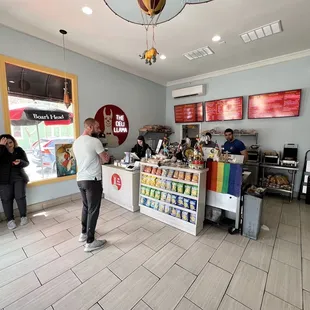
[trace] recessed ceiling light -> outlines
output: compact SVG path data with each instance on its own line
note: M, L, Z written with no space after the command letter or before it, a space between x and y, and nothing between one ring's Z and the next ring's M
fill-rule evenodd
M213 42L219 42L221 39L222 38L218 35L215 35L212 39Z
M93 11L90 7L85 6L85 7L82 8L82 12L87 15L91 15Z
M16 82L12 80L11 80L8 82L14 84Z
M165 60L167 57L163 54L161 54L160 57L160 59Z

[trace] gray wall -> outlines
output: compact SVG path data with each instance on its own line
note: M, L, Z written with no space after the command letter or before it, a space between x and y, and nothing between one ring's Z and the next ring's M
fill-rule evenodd
M174 124L174 105L193 102L204 101L239 96L244 96L244 119L240 121L212 122L209 123L205 122L201 124L203 130L215 128L256 129L259 134L258 142L263 148L277 150L282 152L284 144L288 142L298 143L299 147L300 172L301 171L305 152L310 149L310 141L309 137L310 123L310 57L300 59L245 71L194 82L193 85L207 84L207 95L200 97L172 100L171 90L189 86L191 85L187 84L168 87L166 91L166 119L167 125L173 126L175 133L171 140L180 140L180 125ZM247 120L247 95L256 94L284 90L297 89L302 87L302 99L300 116L293 118L273 119L251 120ZM255 139L247 137L242 137L247 145L255 144ZM299 173L296 184L299 186L301 172ZM224 138L218 138L219 143L224 142Z
M138 129L146 124L165 124L165 87L103 64L88 58L72 52L68 52L67 57L67 71L78 76L79 114L80 112L80 129L82 132L82 124L84 119L88 117L93 117L98 109L102 106L108 104L113 104L122 108L127 115L130 125L130 129L128 137L125 143L118 148L113 150L112 153L117 156L122 156L123 152L130 149L133 145L138 134ZM0 54L12 57L56 69L63 70L63 58L62 49L57 46L24 34L0 25ZM72 194L78 192L75 180L62 182L36 187L29 188L27 192L28 199L28 203L31 204ZM2 106L0 97L0 133L4 132Z

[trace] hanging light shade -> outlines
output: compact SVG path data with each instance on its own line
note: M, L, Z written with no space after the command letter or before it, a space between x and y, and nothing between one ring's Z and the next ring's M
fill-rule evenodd
M137 0L139 6L142 11L146 14L152 17L153 16L159 14L164 9L166 2L166 0Z
M71 104L70 98L69 96L68 83L67 79L66 62L66 55L65 40L65 36L67 33L67 31L62 29L59 30L59 31L62 35L63 43L63 47L64 65L64 73L65 77L64 86L64 97L63 102L67 108L69 108Z
M214 0L103 0L110 9L118 16L123 19L127 21L135 24L146 25L155 24L152 20L156 19L156 24L159 24L164 23L172 19L178 15L184 8L188 4L200 4L210 2ZM147 17L145 18L141 13Z

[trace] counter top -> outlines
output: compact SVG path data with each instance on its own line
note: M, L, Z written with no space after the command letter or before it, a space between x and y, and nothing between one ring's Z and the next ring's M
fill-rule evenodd
M102 165L103 168L110 168L115 169L117 170L126 172L134 174L140 173L140 169L136 170L125 170L127 169L119 166L109 165Z
M297 167L292 167L286 166L274 165L264 164L260 164L260 167L264 168L277 169L284 170L297 171L300 169Z

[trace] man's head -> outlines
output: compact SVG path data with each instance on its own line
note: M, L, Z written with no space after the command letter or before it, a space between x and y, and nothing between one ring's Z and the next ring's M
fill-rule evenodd
M84 122L84 132L89 135L91 136L98 137L101 132L99 122L92 118L87 118Z
M234 140L233 131L233 130L229 128L227 129L226 129L224 133L225 137L226 140L230 142Z
M145 142L145 140L143 136L139 136L137 139L138 146L139 144L141 147L144 146Z
M212 136L211 133L207 132L206 135L207 141L211 141L212 140Z

